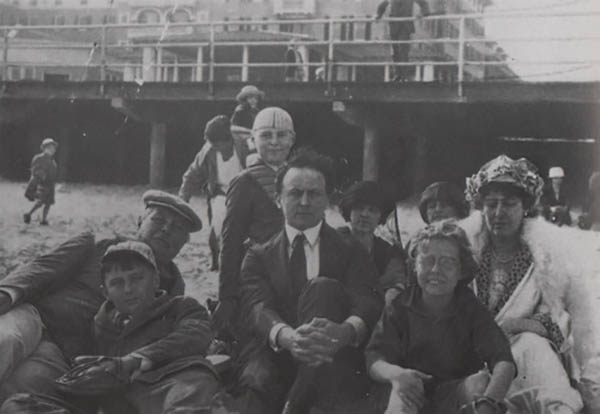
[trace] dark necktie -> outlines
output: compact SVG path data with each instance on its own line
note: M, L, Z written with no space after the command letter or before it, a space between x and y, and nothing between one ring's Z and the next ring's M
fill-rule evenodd
M304 243L306 239L303 233L299 233L294 239L292 245L292 253L290 258L289 267L291 277L293 294L294 298L297 298L302 290L307 281L307 268L306 257L304 249Z

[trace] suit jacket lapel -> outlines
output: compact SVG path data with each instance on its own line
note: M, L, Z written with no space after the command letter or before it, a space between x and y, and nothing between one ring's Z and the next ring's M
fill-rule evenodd
M334 240L335 234L331 233L336 231L330 227L325 222L324 221L320 232L319 251L319 276L324 276L336 278L339 271L339 244L337 247Z
M281 231L273 241L267 253L267 271L269 275L271 283L279 297L288 297L291 293L291 286L290 279L288 275L288 266L289 260L287 250L287 240L284 231Z

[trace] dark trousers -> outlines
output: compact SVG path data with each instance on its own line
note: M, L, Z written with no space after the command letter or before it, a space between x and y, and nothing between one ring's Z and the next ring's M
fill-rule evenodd
M410 40L411 34L414 30L414 27L411 22L389 22L390 36L390 40ZM410 49L410 44L392 44L392 60L395 62L408 62ZM395 77L405 79L407 79L414 71L411 67L403 66L395 66L394 71Z
M337 407L349 404L353 401L362 400L368 391L370 383L366 374L363 349L350 347L345 347L336 354L332 363L314 367L310 367L294 360L289 352L285 351L276 354L263 340L261 346L255 347L251 352L240 377L243 393L241 412L249 414L280 413L286 400L306 403L309 410L310 406L329 407ZM343 285L335 279L320 277L308 282L299 297L297 309L297 320L296 327L309 322L316 317L324 318L337 323L343 322L349 315L350 301Z
M211 414L213 400L220 387L218 380L208 368L200 367L191 367L168 375L155 382L147 382L139 380L132 382L120 398L109 397L100 402L106 414L134 413L141 414L168 414L175 413L198 414Z

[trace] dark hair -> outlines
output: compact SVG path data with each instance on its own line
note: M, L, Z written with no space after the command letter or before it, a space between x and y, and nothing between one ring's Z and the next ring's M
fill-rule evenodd
M102 260L100 272L102 284L104 283L106 274L116 268L129 270L136 266L144 266L149 271L153 273L157 271L147 262L138 255L137 254L124 251L120 251L111 254Z
M535 198L531 196L524 190L510 183L493 182L486 185L480 189L479 203L482 204L475 207L479 208L483 208L483 199L492 191L498 191L504 193L505 195L518 197L522 201L524 210L528 210L533 206L535 202Z
M449 182L442 181L438 182L435 182L426 187L421 196L419 204L419 211L424 222L429 224L429 220L427 216L427 206L432 201L439 200L447 203L453 206L456 210L457 214L457 218L465 218L468 214L468 205L466 202L463 192L458 189L460 188Z
M292 157L283 168L278 171L276 179L276 190L277 194L281 194L284 178L288 171L293 168L304 169L311 169L321 174L325 180L326 190L327 194L331 194L333 190L333 178L334 174L333 161L330 157L320 154L311 148L300 148Z
M204 133L205 139L212 143L232 140L231 129L230 131L231 126L230 121L228 117L224 115L218 115L209 120L206 125Z
M344 193L339 204L343 218L347 221L350 221L350 215L353 208L360 206L371 205L376 207L381 211L380 223L385 222L390 209L389 203L387 202L380 186L377 182L371 181L361 181L355 183L348 188Z

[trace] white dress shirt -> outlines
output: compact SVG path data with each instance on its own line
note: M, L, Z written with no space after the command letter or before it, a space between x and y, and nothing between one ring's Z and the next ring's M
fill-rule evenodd
M320 244L320 232L322 225L322 220L314 227L301 231L285 223L285 230L288 241L288 246L287 251L288 255L288 259L291 258L293 241L300 234L304 234L305 238L304 245L304 249L306 260L307 279L311 280L318 276L320 264L320 254L319 250Z

